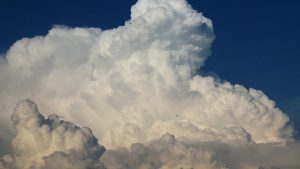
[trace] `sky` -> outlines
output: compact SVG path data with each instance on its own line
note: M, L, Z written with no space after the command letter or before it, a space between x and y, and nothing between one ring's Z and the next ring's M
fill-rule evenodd
M73 168L104 168L108 166L115 168L173 168L185 164L183 167L218 168L271 168L275 166L295 168L299 165L296 154L300 152L299 135L296 131L300 131L300 66L300 52L297 41L300 36L300 12L297 8L300 4L295 1L282 1L262 2L257 0L247 1L187 0L191 7L183 0L141 0L135 5L136 1L126 1L114 2L110 0L98 1L43 1L31 0L24 2L2 0L0 4L0 18L3 23L0 28L0 53L5 59L0 59L0 102L0 155L9 154L0 158L0 169L31 167L57 168L53 162ZM37 155L32 155L31 150L35 149ZM251 155L253 151L257 153L257 158ZM9 155L11 151L20 156ZM75 166L68 165L78 160ZM11 124L8 120L12 112ZM36 141L28 140L28 135ZM126 146L127 150L118 148ZM187 153L180 157L181 152ZM195 13L193 9L203 14ZM20 101L26 98L34 99ZM13 126L16 132L12 132Z

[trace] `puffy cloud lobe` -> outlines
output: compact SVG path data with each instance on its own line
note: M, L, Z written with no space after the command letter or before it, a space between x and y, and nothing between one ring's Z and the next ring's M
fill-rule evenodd
M174 136L167 133L158 139L153 141L147 145L145 145L138 143L131 145L130 150L124 149L110 150L103 156L102 160L106 166L118 169L133 168L149 169L158 168L164 169L179 168L197 168L214 169L216 168L223 169L227 168L221 164L213 159L214 154L211 151L200 148L189 146L182 142L176 140Z
M214 78L197 75L197 71L203 64L210 52L210 48L214 38L212 22L196 11L184 0L140 0L131 8L131 19L118 28L103 31L97 28L70 28L57 26L50 30L47 35L30 38L25 38L16 42L5 55L5 60L0 60L0 111L1 127L0 138L9 138L7 119L16 101L29 97L37 101L42 112L54 112L77 124L91 127L104 146L112 150L108 153L117 163L110 165L122 168L130 167L146 167L155 166L168 168L186 164L192 161L188 154L195 155L199 164L193 163L189 166L197 166L237 168L259 168L260 161L244 160L245 165L233 159L239 157L235 152L244 153L236 150L246 148L256 151L257 147L272 147L280 143L284 148L275 150L287 152L291 155L296 154L292 151L287 151L293 141L293 127L288 125L289 119L263 92L227 82L221 82ZM175 139L176 145L183 145L182 151L188 152L179 160L180 164L175 161L145 156L142 161L136 157L137 152L130 147L137 144L144 150L162 155L169 154L176 159L177 150L182 150L171 144L163 144L164 150L156 149L150 142L162 143L160 138L169 132ZM47 165L57 159L63 159L59 165L74 168L66 165L78 158L76 153L66 152L61 142L54 142L55 148L45 149L46 142L37 146L36 150L43 149L42 153L48 153L47 157L42 156L37 157ZM47 138L50 129L27 130L36 124L45 123L55 126L59 120L56 116L49 116L47 122L39 121L40 117L33 113L24 124L24 132L35 133ZM227 152L234 152L230 160L217 156L221 146L228 147ZM218 149L211 148L202 151L205 142L215 145ZM60 136L67 140L73 136L65 132ZM275 165L278 166L297 166L294 161L289 165ZM189 150L190 146L201 154L192 154L195 150ZM120 154L129 156L121 159L116 155ZM16 159L5 156L6 161ZM56 148L64 151L54 153ZM18 138L18 134L13 143L14 147ZM31 148L35 148L35 144L30 144ZM266 148L266 152L273 152ZM143 161L148 162L144 166Z
M100 157L105 151L104 147L100 146L97 139L89 128L81 128L69 122L61 120L57 115L50 115L46 120L38 110L36 104L29 100L25 100L20 102L19 102L11 117L16 133L16 134L12 141L13 155L11 156L8 155L2 158L2 167L15 168L19 169L40 168L46 169L63 168L65 169L70 168L82 169L91 168L98 168L103 167L99 160Z

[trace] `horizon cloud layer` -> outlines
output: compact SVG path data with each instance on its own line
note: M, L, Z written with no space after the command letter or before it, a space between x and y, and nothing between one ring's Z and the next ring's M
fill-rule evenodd
M4 58L0 58L0 142L1 154L7 154L0 159L0 169L12 167L26 169L33 166L39 168L55 168L52 161L58 161L70 168L67 164L73 161L79 161L77 167L82 169L95 167L118 168L212 168L254 169L275 167L295 169L300 166L298 160L300 152L298 141L293 138L294 129L289 123L289 118L260 90L246 88L240 85L197 74L209 55L211 46L215 38L211 20L196 11L184 0L139 0L131 9L131 19L122 26L108 30L102 30L98 28L70 28L63 26L57 26L51 29L47 35L19 40L10 48ZM56 130L52 130L54 124L48 125L49 130L44 129L41 121L45 121L33 102L27 100L19 103L12 116L12 120L16 133L12 132L12 127L8 120L15 104L26 97L36 101L41 112L53 112L79 126L89 126L100 142L108 150L104 154L101 148L94 152L95 147L99 146L90 130L73 127L70 132L86 133L77 137L68 133L69 127L65 128L66 132L60 133L61 140L69 140L75 137L79 139L78 145L82 148L77 154L78 147L59 147L59 142L49 142ZM65 122L57 116L49 116L46 124L52 120L65 127ZM22 142L32 146L22 148L22 154L16 142ZM46 135L50 139L41 140L37 139L40 134ZM27 155L35 146L37 156ZM11 151L6 149L13 138ZM76 145L71 142L65 141L64 145ZM28 119L23 123L17 123L23 118ZM33 135L32 139L24 135ZM86 156L81 156L82 151Z

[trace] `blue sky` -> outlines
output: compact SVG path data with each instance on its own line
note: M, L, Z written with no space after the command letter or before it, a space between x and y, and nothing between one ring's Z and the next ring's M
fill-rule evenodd
M212 19L216 36L212 51L212 55L207 61L203 73L216 74L221 78L228 81L264 91L268 96L276 102L279 107L290 116L298 131L300 130L300 66L300 49L299 45L300 31L300 12L299 10L300 2L294 1L264 1L258 0L248 1L244 0L240 1L226 0L228 1L208 0L189 0L190 4L197 10L203 12L205 16ZM103 29L112 28L123 24L129 17L130 13L129 9L131 5L135 3L135 0L120 1L104 0L98 1L94 0L62 1L55 0L51 1L46 1L30 0L26 1L8 0L0 0L0 19L2 23L0 27L0 53L4 53L15 41L24 37L32 37L38 35L44 35L54 25L61 24L73 27L77 26L82 27L99 27Z

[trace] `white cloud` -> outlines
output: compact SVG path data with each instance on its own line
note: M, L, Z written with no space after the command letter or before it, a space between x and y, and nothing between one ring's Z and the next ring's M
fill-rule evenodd
M97 138L93 136L92 131L88 128L81 128L67 121L60 120L57 115L50 115L46 120L38 110L36 104L29 100L19 102L12 115L11 118L16 133L12 141L12 155L7 155L0 160L0 168L16 168L20 169L39 168L51 169L58 168L70 168L75 169L98 168L102 166L102 165L99 161L100 156L104 153L105 149L98 144Z
M229 143L222 143L220 140L200 142L193 140L189 142L180 141L170 134L165 134L160 138L153 140L146 144L141 144L139 143L133 144L127 149L123 149L121 148L113 150L108 150L100 160L107 166L118 169L135 168L142 168L147 169L160 168L164 169L181 168L188 169L193 168L216 169L226 168L233 169L257 169L260 167L267 169L279 169L277 168L286 169L298 169L300 164L298 160L299 156L300 146L298 143L285 146L270 144L259 144L253 143L236 144L235 142Z
M292 135L294 131L287 116L263 92L227 82L221 82L209 76L197 75L197 70L203 66L204 62L210 53L210 48L214 39L213 27L211 21L196 11L184 0L140 0L131 8L131 19L118 28L103 31L97 28L72 28L57 26L50 30L46 36L30 38L25 38L16 42L5 55L6 60L0 62L0 123L4 128L0 129L1 138L8 142L13 135L8 120L15 103L24 98L31 98L37 102L42 112L54 112L63 117L80 125L91 127L104 146L110 149L109 155L121 147L129 148L136 143L159 154L166 153L175 158L177 150L176 146L169 149L169 145L165 145L166 151L157 151L150 142L159 142L160 137L168 133L175 137L177 142L183 145L184 157L178 161L160 159L152 165L168 168L176 167L184 161L185 166L193 166L206 165L213 168L223 167L236 168L257 168L261 163L249 160L244 160L245 166L238 160L222 158L217 155L218 150L213 147L202 151L203 141L213 146L226 145L228 152L234 154L232 158L238 158L239 149L248 148L255 151L260 147L278 145L286 147L282 149L288 153L293 154L288 145L294 141ZM61 166L74 160L76 156L69 156L64 153L55 153L45 159L49 164L57 158L63 159ZM194 154L199 164L188 164L194 157L186 157L192 153L190 148L209 155ZM121 166L128 162L135 152L124 150L129 156L113 165ZM143 160L134 159L132 166L143 166ZM276 166L288 166L282 162ZM291 162L290 166L294 166L297 162ZM264 164L268 167L271 161ZM145 164L146 169L151 164Z
M206 150L200 147L186 145L184 142L177 141L174 136L167 133L157 140L153 141L147 145L139 144L141 143L131 144L130 150L124 149L110 150L103 156L102 160L106 166L109 166L116 169L135 168L151 169L156 168L168 169L175 168L197 168L214 169L216 168L223 169L227 168L221 164L213 159L214 153L208 150Z

